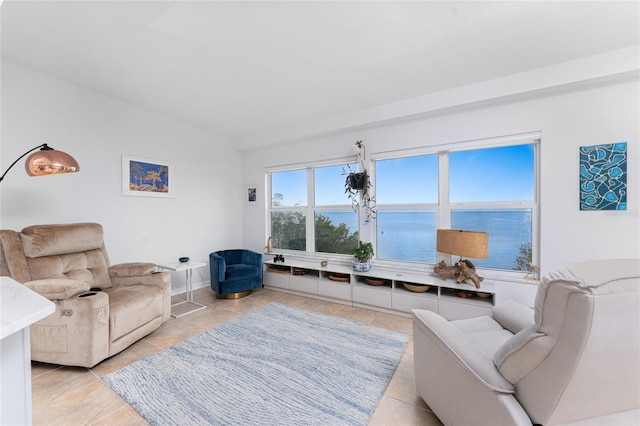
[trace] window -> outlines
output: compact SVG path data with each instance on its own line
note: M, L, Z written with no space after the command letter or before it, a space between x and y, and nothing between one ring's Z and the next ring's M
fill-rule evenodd
M436 152L434 148L392 153L386 157L374 154L369 170L372 175L377 215L362 239L374 239L376 258L379 262L431 264L436 262L436 229L445 228L483 231L489 233L489 255L487 259L470 259L479 268L503 270L523 270L529 267L537 242L535 237L538 227L536 138L527 135L508 142L492 140L453 144ZM271 189L271 233L274 248L309 253L349 254L360 238L359 225L361 221L344 192L346 164L313 165L295 170L269 172Z
M473 259L472 262L478 267L508 270L528 269L528 261L522 261L522 257L531 257L533 213L535 197L535 169L534 144L512 146L454 152L449 153L450 195L450 206L451 228L481 231L489 233L489 255L487 259Z
M271 174L271 206L270 217L272 241L273 248L306 251L306 217L307 195L306 170L290 170Z
M343 174L346 164L324 167L317 167L312 169L314 181L314 252L347 254L357 246L359 237L358 228L358 214L352 209L351 204L344 194L344 186L345 178Z
M346 164L270 173L271 197L270 221L273 248L279 249L323 253L349 254L357 245L359 239L358 226L358 214L353 210L349 201L344 195L344 181L343 170ZM309 181L314 183L308 192ZM307 235L313 235L312 239L308 242Z
M375 187L377 204L376 255L377 259L434 263L436 259L435 246L432 240L436 232L436 216L438 205L438 155L429 155L379 160L375 162L376 178Z

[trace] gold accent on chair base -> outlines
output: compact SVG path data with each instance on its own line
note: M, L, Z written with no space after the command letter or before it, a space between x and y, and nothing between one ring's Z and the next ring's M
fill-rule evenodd
M222 299L237 299L242 298L248 296L251 292L253 290L245 290L247 291L236 292L238 293L233 293L225 295L217 295L217 298Z

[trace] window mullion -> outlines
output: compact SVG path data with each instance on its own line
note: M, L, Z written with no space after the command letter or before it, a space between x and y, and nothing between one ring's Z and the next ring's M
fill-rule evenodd
M307 201L306 230L306 253L315 253L315 212L316 208L315 203L315 183L314 168L310 166L307 170L307 191L308 197Z
M436 228L443 228L447 229L451 227L451 216L449 196L449 151L442 151L438 153L438 204L436 222Z

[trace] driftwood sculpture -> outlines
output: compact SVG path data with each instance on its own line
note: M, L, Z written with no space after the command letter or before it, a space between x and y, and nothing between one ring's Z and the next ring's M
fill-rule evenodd
M475 271L475 266L468 260L462 260L455 265L447 266L443 260L434 267L434 272L438 274L444 281L448 275L456 276L456 282L463 283L469 278L474 284L476 288L480 289L480 282L483 281L483 277L479 276Z
M460 274L457 278L457 282L461 283L466 281L466 279L470 279L478 290L480 287L480 282L483 281L483 277L479 276L475 271L475 267L470 261L466 260L461 260L458 264L460 268Z
M441 261L433 268L434 272L440 276L442 280L446 280L447 276L451 275L455 277L459 275L461 269L456 265L447 266L445 262Z

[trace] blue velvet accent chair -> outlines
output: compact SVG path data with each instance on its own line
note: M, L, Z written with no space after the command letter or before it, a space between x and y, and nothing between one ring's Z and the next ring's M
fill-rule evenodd
M213 252L209 254L210 262L211 288L216 294L218 298L238 298L246 296L250 294L252 289L263 287L262 277L263 275L262 258L262 254L254 251L243 249L232 249Z

